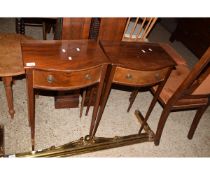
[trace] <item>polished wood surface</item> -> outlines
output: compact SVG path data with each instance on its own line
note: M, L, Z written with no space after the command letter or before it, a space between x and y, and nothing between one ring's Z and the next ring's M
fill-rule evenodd
M117 65L117 66L135 70L150 71L154 71L156 70L165 68L169 66L173 66L175 63L168 53L161 47L161 43L133 42L129 42L120 41L122 42L116 41L111 42L107 41L101 41L100 43L104 50L106 54L112 63L112 65Z
M136 87L140 87L151 86L155 84L158 85L158 89L154 98L153 99L149 108L149 112L146 116L143 122L144 124L146 123L152 108L153 108L157 101L158 96L162 89L173 67L176 65L172 58L164 50L159 44L155 43L150 43L140 42L136 43L119 41L114 42L112 41L101 41L100 44L104 52L109 59L112 65L111 71L106 74L110 74L109 75L103 95L103 97L101 101L101 105L97 116L93 130L91 132L92 139L95 135L101 119L107 101L111 90L112 84L115 83L127 86Z
M65 40L56 40L58 41L53 40L49 41L38 40L34 41L28 41L22 42L22 51L24 67L25 69L30 68L42 70L55 71L64 71L68 72L72 71L88 69L95 66L103 64L106 62L108 63L107 59L100 47L95 41L89 40L75 40L71 41ZM27 66L28 64L32 63L32 66Z
M98 110L104 82L107 66L109 64L109 60L107 58L104 54L99 45L96 41L86 40L62 40L60 41L40 41L22 42L22 53L23 57L24 67L26 71L28 95L29 113L29 124L31 127L31 136L32 150L36 149L35 148L35 108L34 89L59 90L68 90L83 89L83 93L86 87L87 88L93 85L97 86L96 96L96 100L94 105L90 130L91 131L93 130L94 124ZM82 108L79 116L81 116L84 103L84 99L82 101ZM84 94L84 98L85 98L86 91Z

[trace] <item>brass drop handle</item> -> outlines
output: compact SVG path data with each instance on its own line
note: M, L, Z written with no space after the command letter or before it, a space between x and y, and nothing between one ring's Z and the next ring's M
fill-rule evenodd
M159 81L160 79L160 75L161 74L157 73L155 75L156 80Z
M86 74L85 77L86 80L91 80L91 75L90 74Z
M131 80L133 79L131 78L133 78L131 74L128 73L126 76L126 79Z
M54 79L53 75L48 75L47 79L48 83L53 83L55 79Z

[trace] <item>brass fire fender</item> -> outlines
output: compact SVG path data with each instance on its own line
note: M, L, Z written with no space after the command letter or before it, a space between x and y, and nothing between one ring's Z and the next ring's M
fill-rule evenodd
M23 153L19 153L11 157L66 157L92 152L113 148L125 146L138 143L147 142L153 142L154 140L154 133L150 128L148 124L146 123L144 127L144 129L145 133L131 135L111 138L95 137L91 140L89 136L82 137L78 140L69 143L58 147L53 147L39 151L29 152ZM135 110L135 114L137 118L140 123L141 124L144 118L140 112L141 111Z

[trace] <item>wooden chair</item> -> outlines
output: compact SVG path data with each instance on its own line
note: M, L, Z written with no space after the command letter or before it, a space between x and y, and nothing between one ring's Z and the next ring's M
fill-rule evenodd
M126 28L125 26L124 34L122 40L125 41L146 41L148 35L154 26L154 25L156 22L157 18L141 18L137 17L139 18L129 18L127 21Z
M50 18L16 18L16 33L25 34L25 26L40 27L42 27L43 37L44 40L48 39L47 38L47 33L50 33L51 28L53 29L53 33L55 33L55 29L56 19Z
M210 46L205 53L191 71L188 69L187 65L183 64L184 61L180 62L180 57L177 65L175 70L173 70L158 98L158 100L163 107L163 109L158 125L155 138L155 145L159 145L160 139L167 119L171 111L185 110L190 109L197 109L197 111L188 134L188 139L192 139L195 131L200 120L210 103ZM152 110L147 112L145 119L139 131L140 134ZM131 104L134 101L138 91L134 91L131 96ZM150 90L154 94L158 88L154 87Z

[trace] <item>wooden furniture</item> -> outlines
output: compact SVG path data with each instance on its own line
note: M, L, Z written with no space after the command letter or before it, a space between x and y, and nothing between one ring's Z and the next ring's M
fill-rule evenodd
M155 144L159 145L160 140L163 130L164 126L171 111L186 110L193 109L197 109L197 112L195 116L188 134L188 138L192 140L194 133L201 118L210 103L210 46L197 64L195 66L191 72L186 63L180 61L182 58L175 52L170 50L165 47L169 52L168 52L176 61L177 65L175 70L173 70L166 83L163 89L158 98L158 100L163 107L163 109L158 125L156 133ZM154 95L157 90L157 87L152 87L151 91ZM132 104L138 92L136 94L134 91L133 95ZM141 132L142 128L138 131Z
M177 21L177 26L175 30L172 34L170 38L171 43L172 42L175 40L180 41L189 49L199 58L202 56L209 46L210 44L210 18L178 18Z
M122 39L122 38L126 24L127 18L101 18L100 27L99 29L99 33L97 39L100 40L117 41L121 41Z
M153 85L158 85L158 90L155 97L152 101L150 108L154 106L157 100L157 97L161 90L175 63L159 44L139 42L139 43L118 41L114 42L106 41L101 41L100 43L105 53L110 60L112 64L112 68L107 81L105 90L99 111L97 117L93 131L91 133L91 138L95 135L105 107L111 88L112 84L119 84L124 86L137 87L145 87Z
M148 41L147 37L154 26L156 22L157 18L148 18L146 17L142 18L138 17L136 18L128 18L127 22L122 39L122 41L133 42L137 42ZM134 90L134 91L129 99L130 103L131 102L129 106L127 111L129 112L130 109L133 103L133 101L132 100L135 95L137 95L137 90Z
M21 49L20 42L26 40L33 39L19 34L14 34L0 33L0 78L1 76L4 83L6 93L7 101L9 109L9 113L12 118L14 117L15 112L13 104L12 81L14 76L17 76L25 73L24 70L21 55Z
M91 18L63 18L62 29L62 40L73 40L84 39L88 39L89 37L89 33L91 21Z
M63 18L62 23L62 34L61 39L67 40L84 39L89 39L91 38L97 40L97 41L102 40L110 40L121 41L125 27L127 19L128 18L99 18L95 19L87 18ZM79 106L79 94L80 94L79 90L75 90L77 91L67 92L59 92L57 96L55 98L55 107L56 109L61 108L74 108ZM89 89L86 94L86 96L84 104L85 106L94 105L95 100L95 96L96 90L93 90ZM94 22L95 20L94 26L91 26L92 22ZM87 115L89 108L89 106L86 114ZM90 31L90 30L94 30L95 31Z
M71 40L88 39L89 37L89 32L91 20L91 18L63 18L62 21L62 29L61 34L62 32L61 39L64 40ZM55 107L56 109L63 108L72 108L79 107L79 100L80 90L74 90L76 91L66 92L58 92L58 93L55 97ZM89 92L87 92L86 100L88 100L88 98Z
M127 21L127 23L124 32L122 40L125 41L146 41L147 39L148 34L149 34L157 20L157 18L150 18L144 17L146 18L142 18L136 17L138 18L129 18Z
M32 148L34 151L35 141L35 110L34 91L35 89L58 90L67 90L84 89L91 86L96 85L98 86L97 90L96 99L93 112L91 125L90 130L92 130L98 109L101 94L105 75L108 62L108 60L101 49L97 42L89 40L74 40L70 41L66 40L59 41L30 41L22 43L22 51L24 66L26 72L28 92L29 112L29 123L31 127L31 134Z
M49 18L16 18L16 33L21 34L25 34L25 26L42 27L43 37L44 40L48 39L47 38L47 33L50 33L52 27L53 31L54 32L55 32L55 28L56 22L57 19Z

